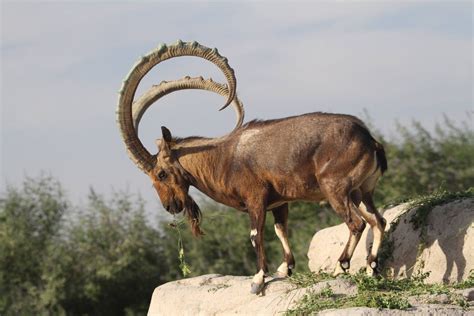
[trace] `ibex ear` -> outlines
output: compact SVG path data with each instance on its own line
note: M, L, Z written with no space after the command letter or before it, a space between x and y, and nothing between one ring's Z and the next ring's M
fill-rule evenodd
M171 152L171 145L172 137L171 133L166 127L162 126L161 128L162 132L162 139L158 140L157 141L157 145L161 153L162 151L164 155L165 156L169 156Z
M161 126L162 134L164 140L169 143L170 142L172 141L172 136L170 131L165 126Z

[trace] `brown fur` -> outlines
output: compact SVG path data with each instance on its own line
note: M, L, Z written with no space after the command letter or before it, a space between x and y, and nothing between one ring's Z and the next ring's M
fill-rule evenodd
M352 246L356 245L367 221L372 227L381 228L381 217L373 206L372 196L378 177L388 168L383 147L373 138L365 124L354 116L323 113L311 113L304 115L269 121L252 121L224 137L212 139L196 137L173 139L170 132L164 127L155 167L149 174L165 208L172 213L180 212L184 207L195 235L203 234L199 228L202 213L188 194L189 186L193 186L216 201L248 213L252 229L257 231L254 241L258 259L258 268L266 272L267 268L263 246L263 227L267 210L287 209L287 202L298 200L315 201L327 200L346 223L351 233L347 246L340 258L341 265L348 266L352 252ZM286 215L274 211L276 223L281 223L286 231ZM295 266L292 254L284 254L288 265ZM359 212L360 203L368 204L368 212ZM165 172L167 178L159 180L159 174ZM373 255L369 260L376 261Z

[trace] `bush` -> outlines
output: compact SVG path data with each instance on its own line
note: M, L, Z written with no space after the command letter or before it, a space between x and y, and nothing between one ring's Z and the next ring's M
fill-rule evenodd
M418 122L414 121L411 129L397 123L398 137L389 141L379 136L384 144L389 165L389 169L381 179L375 191L376 201L384 203L400 200L405 200L416 196L429 194L437 190L462 191L474 186L474 130L469 122L462 122L459 127L445 116L443 125L437 124L434 132L430 132Z
M92 191L88 199L88 204L84 210L73 209L65 199L60 184L48 177L41 177L37 179L27 179L21 190L10 187L0 202L0 288L2 295L0 299L0 314L5 315L67 314L74 315L92 314L107 315L144 314L148 307L149 298L155 286L169 280L167 267L163 264L163 250L160 246L161 234L148 224L144 214L143 202L138 199L134 201L131 196L125 193L117 193L109 202ZM80 212L81 216L65 221L65 215L73 216L74 212Z

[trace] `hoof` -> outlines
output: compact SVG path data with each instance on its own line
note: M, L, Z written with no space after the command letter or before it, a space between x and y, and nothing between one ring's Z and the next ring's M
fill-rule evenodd
M379 267L376 261L374 261L367 265L366 270L366 274L369 276L375 276L379 274Z
M288 274L287 272L288 277L291 277L293 272L292 271L293 268L289 267L288 270Z
M259 294L263 288L264 286L264 282L260 283L262 284L253 283L252 281L251 288L251 294Z
M334 278L335 277L339 275L347 273L349 269L348 265L347 264L347 268L343 268L341 264L338 262L336 265L336 267L333 273Z

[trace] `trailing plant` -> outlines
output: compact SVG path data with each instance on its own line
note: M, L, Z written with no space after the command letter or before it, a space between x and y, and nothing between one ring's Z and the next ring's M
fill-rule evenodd
M190 266L186 263L183 240L181 232L181 228L184 224L184 219L177 220L176 217L175 217L172 223L168 225L173 228L176 232L178 237L177 236L178 242L178 253L179 267L183 277L187 277L191 272Z
M410 203L410 208L417 208L410 221L412 223L415 230L421 229L420 236L423 236L426 231L426 225L427 219L434 207L440 205L448 203L452 201L461 199L466 198L470 198L474 197L474 187L471 187L464 191L454 192L449 192L444 190L440 190L428 195L423 195L413 199Z
M463 282L451 285L437 284L426 284L425 281L430 273L418 273L410 278L396 279L385 278L381 276L373 277L369 277L363 271L355 275L343 275L342 277L357 286L357 294L352 296L336 295L328 285L322 290L317 292L310 289L294 307L286 312L287 315L305 315L332 308L368 307L375 308L399 309L403 310L411 307L408 298L424 295L435 295L444 294L448 295L450 303L457 304L464 308L468 306L466 300L459 294L455 292L455 289L470 285ZM307 288L323 280L336 279L325 273L319 274L298 274L290 278L290 282L301 288L305 287ZM474 275L471 273L470 282L473 282Z

